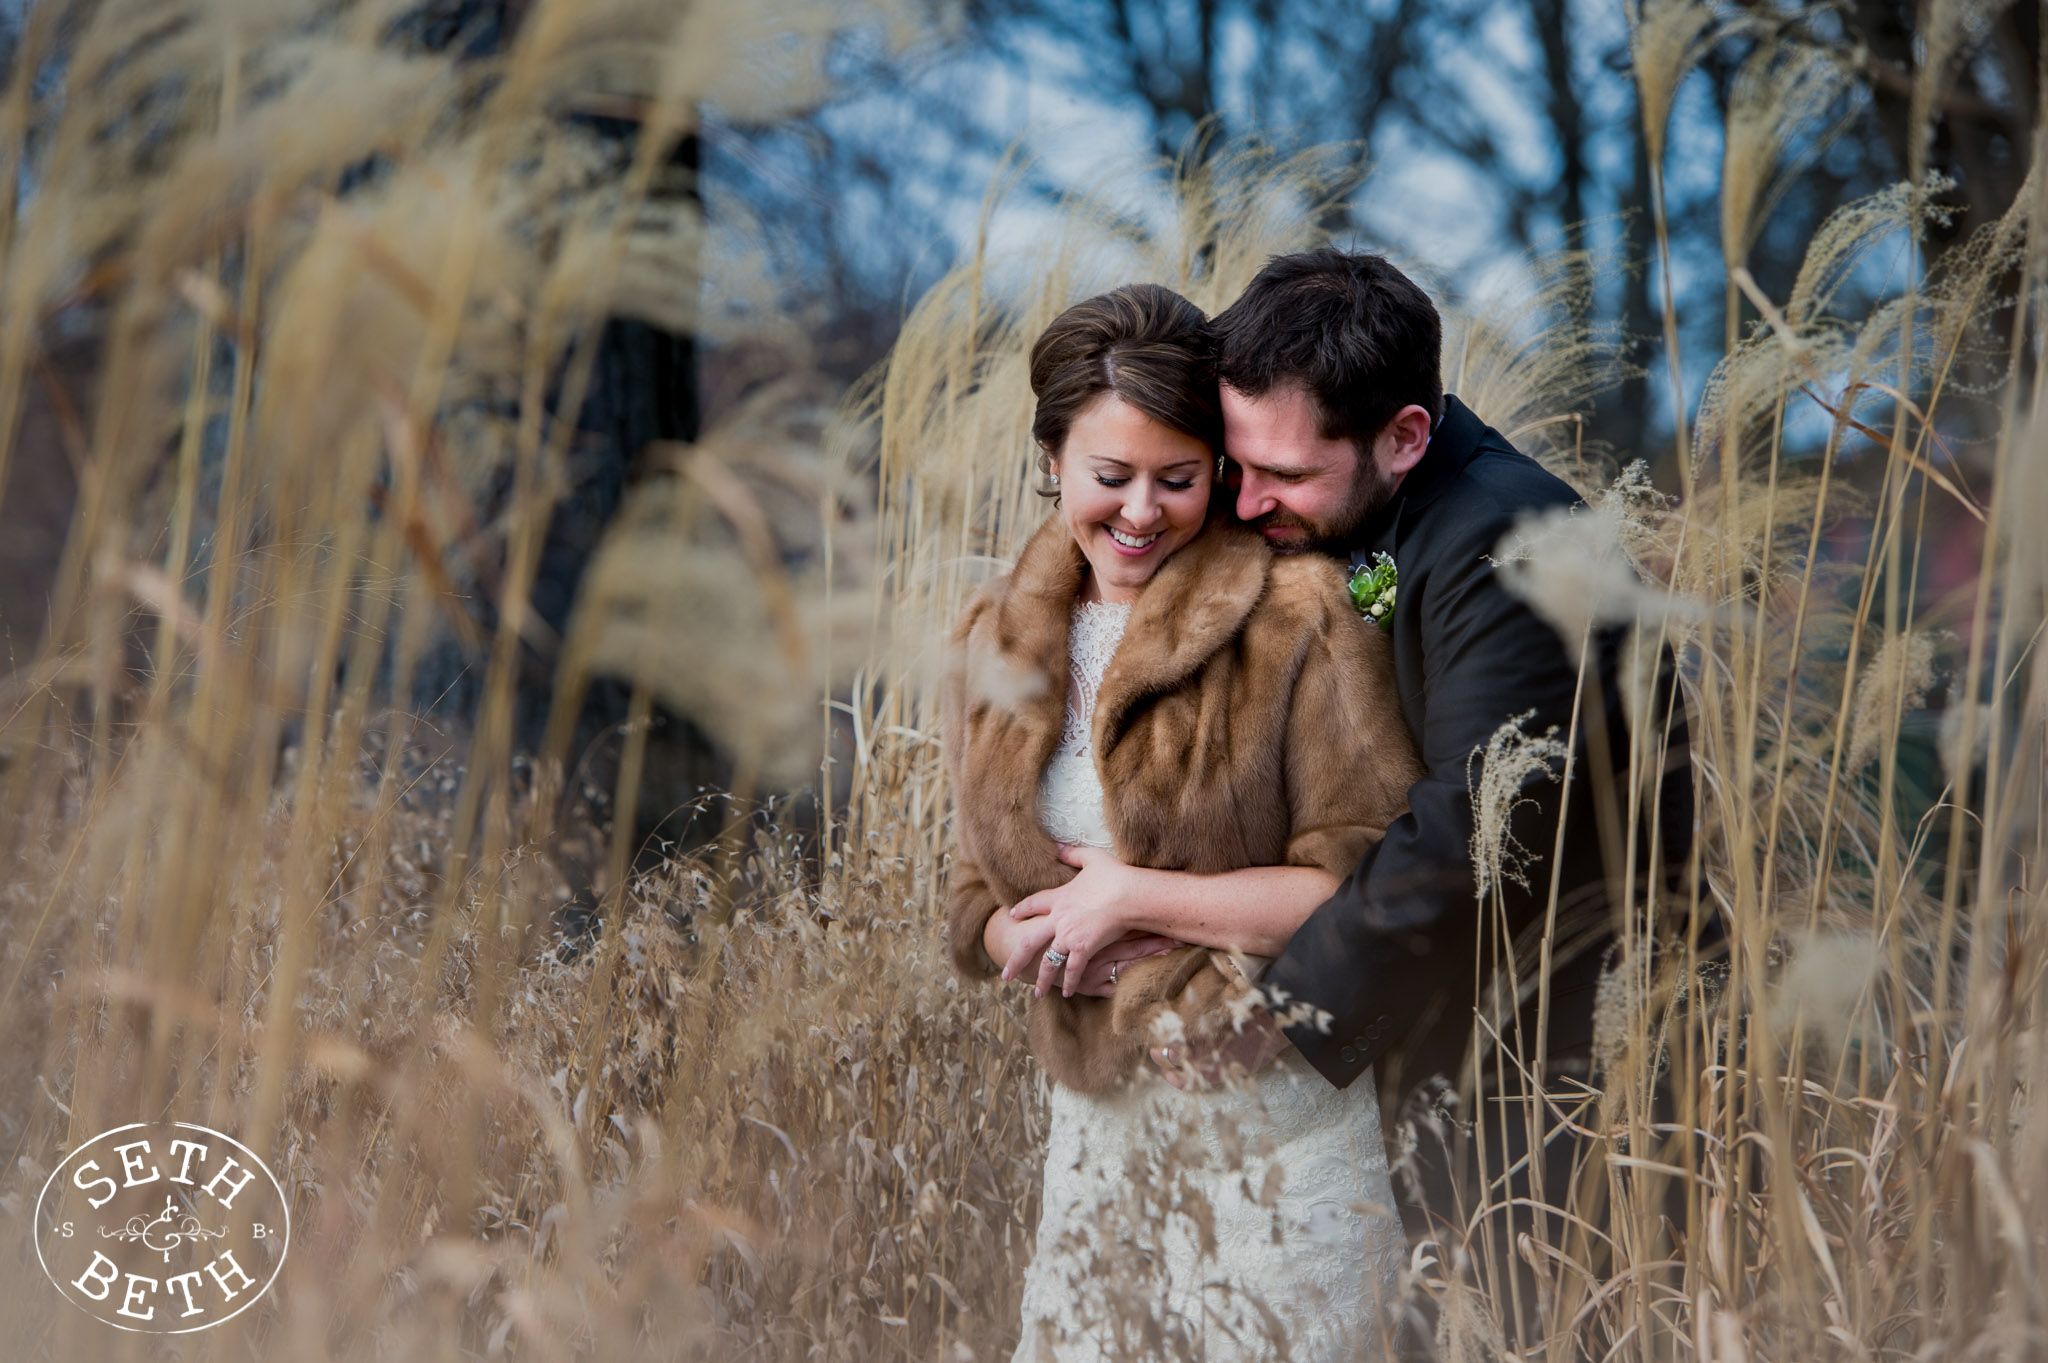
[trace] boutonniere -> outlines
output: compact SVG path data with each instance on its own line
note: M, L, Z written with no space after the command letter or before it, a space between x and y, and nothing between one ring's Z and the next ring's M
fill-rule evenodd
M1370 561L1354 568L1349 580L1349 592L1354 605L1364 617L1384 629L1390 627L1392 614L1396 601L1398 574L1395 563L1388 553L1381 551L1375 553Z

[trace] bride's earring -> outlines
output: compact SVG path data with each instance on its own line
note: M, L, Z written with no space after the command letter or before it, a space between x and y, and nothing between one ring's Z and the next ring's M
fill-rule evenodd
M1048 474L1050 482L1054 485L1059 484L1059 476L1057 471L1053 471Z
M1224 474L1226 460L1224 455L1218 454L1216 461L1216 477L1220 479Z

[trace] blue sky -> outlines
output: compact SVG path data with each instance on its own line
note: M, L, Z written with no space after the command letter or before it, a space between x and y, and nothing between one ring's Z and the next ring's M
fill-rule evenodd
M1004 147L1015 143L1032 161L1039 190L1115 187L1120 202L1142 202L1156 151L1150 113L1123 91L1090 85L1090 36L1042 27L1012 31L1009 60L965 43L913 60L906 84L854 82L818 122L831 138L868 149L892 171L884 184L865 186L832 203L833 228L856 269L866 252L900 306L909 304L942 264L969 247L980 224L984 193ZM1341 243L1391 254L1456 303L1518 302L1532 285L1526 248L1510 225L1513 194L1555 184L1561 162L1541 103L1548 90L1528 4L1475 0L1472 21L1455 40L1430 19L1417 31L1429 62L1454 78L1459 105L1438 115L1481 125L1502 154L1501 166L1488 171L1445 149L1432 129L1403 114L1384 119L1366 153L1372 171L1354 202L1355 229ZM1686 329L1682 344L1688 407L1697 400L1722 343L1722 268L1717 230L1722 118L1713 84L1697 72L1681 87L1671 117L1665 173L1674 249L1671 269ZM1635 104L1620 0L1581 0L1569 7L1590 180L1585 203L1587 244L1616 252L1632 190ZM994 216L992 238L998 253L1037 242L1051 214L1043 192L1010 193ZM1281 37L1277 42L1290 77L1312 96L1344 78L1321 54ZM1657 378L1648 388L1657 426L1669 429L1669 395L1657 336L1641 359ZM1225 60L1219 98L1224 114L1257 127L1245 112L1246 89ZM1222 29L1222 47L1242 69L1257 37L1236 19ZM1529 222L1538 249L1561 244L1564 225L1549 208L1537 208ZM1617 268L1602 274L1602 313L1617 314L1625 276ZM1899 266L1896 258L1866 267L1872 289ZM1317 129L1265 128L1280 139L1318 140ZM1653 306L1661 303L1661 280L1652 261L1638 261L1651 272ZM1780 239L1772 249L1796 257L1804 242Z

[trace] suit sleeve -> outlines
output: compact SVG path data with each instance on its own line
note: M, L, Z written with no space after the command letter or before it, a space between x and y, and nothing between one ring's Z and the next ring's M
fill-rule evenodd
M1287 864L1320 867L1341 878L1349 874L1366 850L1407 807L1407 788L1422 772L1413 741L1402 721L1389 641L1378 630L1356 617L1347 607L1341 582L1332 577L1323 596L1339 604L1325 611L1321 627L1310 636L1292 696L1286 728L1286 775L1290 822Z
M1470 1011L1479 915L1470 853L1474 818L1467 764L1508 717L1533 711L1523 728L1538 735L1551 725L1567 732L1578 674L1552 629L1502 588L1487 557L1506 525L1478 523L1447 548L1415 604L1425 660L1425 721L1419 737L1424 770L1407 792L1407 809L1363 855L1335 896L1313 914L1265 976L1275 1006L1301 1002L1329 1016L1328 1031L1301 1020L1287 1026L1290 1038L1311 1064L1335 1084L1343 1087L1401 1043L1449 1020L1446 1010ZM1550 857L1560 806L1557 783L1539 775L1529 780L1510 827L1517 840L1542 858L1531 866L1530 882L1544 892L1534 911L1547 901ZM1531 915L1533 896L1510 885L1509 918L1517 926ZM1402 607L1411 605L1404 583Z

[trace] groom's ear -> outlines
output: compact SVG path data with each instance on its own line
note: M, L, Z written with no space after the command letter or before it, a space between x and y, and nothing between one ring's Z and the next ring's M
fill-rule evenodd
M1433 425L1432 419L1426 408L1412 404L1399 410L1375 439L1373 454L1382 476L1397 483L1421 460L1427 448Z

